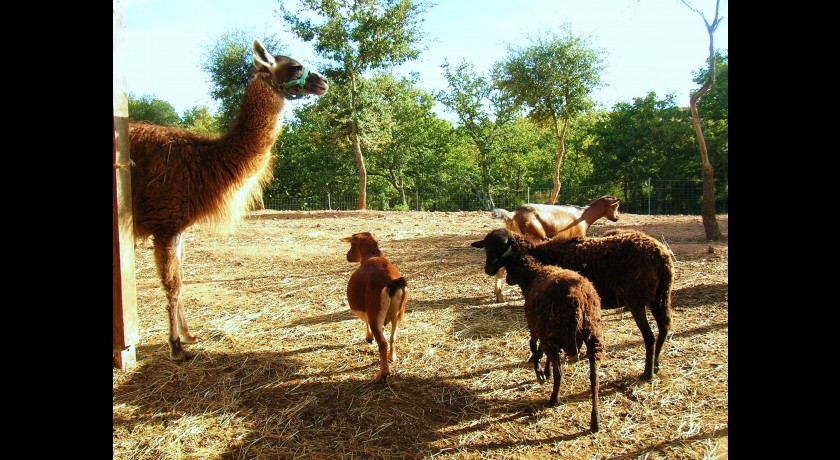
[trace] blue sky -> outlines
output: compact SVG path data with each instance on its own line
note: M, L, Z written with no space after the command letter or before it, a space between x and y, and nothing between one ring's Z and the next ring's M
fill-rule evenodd
M566 21L570 24L574 34L589 37L591 46L606 50L606 69L602 76L607 85L593 95L607 109L617 102L628 102L653 90L660 98L670 92L676 93L678 104L688 106L689 91L697 87L692 81L692 72L703 66L708 53L709 37L702 18L677 0L439 0L423 15L428 49L416 60L402 66L397 73L419 72L421 81L418 86L429 92L448 88L440 66L446 58L453 64L465 59L473 64L477 72L484 73L507 55L507 44L520 48L529 44L528 37L536 33L555 30ZM287 54L317 69L322 59L313 52L311 45L286 32L284 22L277 13L278 0L114 0L123 5L125 29L116 48L115 67L119 65L126 79L127 90L137 96L153 95L172 104L179 114L197 105L218 106L209 95L209 77L201 68L203 53L223 32L240 28L254 31L255 37L275 33L287 44L286 50L269 50L276 54ZM728 50L728 0L722 0L720 13L724 18L714 36L715 49ZM714 0L690 0L693 6L704 13L709 22L714 18Z

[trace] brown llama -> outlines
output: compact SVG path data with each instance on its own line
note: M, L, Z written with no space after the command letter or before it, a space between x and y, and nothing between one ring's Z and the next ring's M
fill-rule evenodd
M156 267L168 304L170 358L177 360L185 358L181 343L194 343L198 338L190 332L180 298L182 283L182 233L191 226L199 223L222 232L230 231L243 215L260 197L263 188L273 177L273 156L271 151L282 125L280 118L286 99L297 99L312 94L320 96L328 90L328 80L290 57L270 54L258 40L253 42L253 61L255 71L246 88L239 112L227 132L219 136L201 135L179 128L142 123L129 123L134 230L136 239L152 237Z

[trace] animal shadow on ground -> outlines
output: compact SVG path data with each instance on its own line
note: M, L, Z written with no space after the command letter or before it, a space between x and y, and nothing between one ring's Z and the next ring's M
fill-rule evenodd
M313 374L302 373L308 355L318 346L280 352L226 354L201 352L180 363L169 360L160 350L141 347L140 353L150 356L128 379L115 387L113 394L114 407L132 407L130 417L114 411L113 430L131 430L152 423L174 428L185 419L205 420L205 426L194 426L193 430L207 429L206 420L217 413L229 427L230 445L222 458L288 458L303 455L311 458L348 457L371 458L392 458L389 446L400 446L416 458L427 458L440 450L434 443L442 438L467 434L482 429L482 421L494 406L512 412L511 418L532 417L543 408L543 393L535 393L533 397L512 402L483 398L467 387L436 376L425 378L398 376L384 385L370 383L368 371L350 367ZM588 435L588 429L579 432L529 442L536 444ZM565 397L573 401L588 399L588 392ZM615 391L617 383L604 383L605 394ZM447 428L459 426L453 435ZM487 373L486 368L475 373Z

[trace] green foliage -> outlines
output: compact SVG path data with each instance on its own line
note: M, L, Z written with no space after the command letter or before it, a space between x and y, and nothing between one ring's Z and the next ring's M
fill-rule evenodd
M696 144L689 110L678 106L672 93L659 100L653 91L643 98L634 98L632 103L623 102L615 104L608 116L595 127L598 137L586 150L596 167L592 177L595 182L617 184L619 190L626 189L627 184L644 182L648 180L697 180L701 160L696 151ZM658 189L660 193L668 193L667 190ZM638 198L625 195L625 199Z
M574 36L571 32L571 26L566 22L558 33L537 35L531 38L532 45L518 49L510 47L508 57L494 66L494 79L505 97L511 98L516 106L526 108L530 118L537 123L548 124L558 119L571 119L580 113L591 109L594 103L590 96L593 91L602 85L601 73L604 68L604 51L592 48L587 37Z
M170 103L159 99L153 95L145 95L138 97L131 93L128 93L128 113L130 121L146 121L154 124L165 125L179 125L181 120L174 108Z
M293 33L306 42L312 41L316 52L331 61L322 71L333 82L326 98L322 97L316 107L322 120L332 119L336 126L322 137L329 146L352 146L353 158L358 162L359 182L367 184L364 162L365 151L380 149L390 142L389 112L378 109L376 95L371 88L371 82L364 77L366 72L389 68L419 57L423 34L419 27L419 16L429 6L422 0L301 0L301 11L290 11L283 2L279 6L279 12ZM391 169L390 173L392 185L399 189L403 175ZM366 207L366 190L360 193L359 210ZM325 105L330 100L334 101L335 105ZM379 185L373 179L369 185ZM355 158L357 146L359 158Z
M430 5L421 0L301 0L302 10L295 12L288 9L284 3L279 4L279 12L294 34L306 42L313 41L316 53L334 62L334 66L325 69L326 76L340 85L356 79L366 71L392 67L417 58L422 50L418 46L425 37L419 26L419 17ZM314 15L318 20L310 19Z
M213 135L220 133L218 118L210 113L207 106L196 106L191 109L185 111L182 122L183 126L192 131L197 133Z
M472 191L482 203L484 208L489 210L495 207L492 197L491 190L493 172L500 157L503 153L503 145L508 125L513 119L517 111L492 83L489 79L477 73L472 64L464 60L453 67L447 60L441 65L448 84L448 89L435 92L434 97L450 111L456 114L460 123L459 132L471 139L475 147L475 161L481 174L476 180L472 180L469 175L465 178Z
M256 37L274 55L284 54L284 47L276 36L265 36L258 38L254 32L246 29L232 29L221 35L213 44L206 48L202 69L209 74L211 85L210 95L220 103L220 109L218 115L218 127L220 131L226 131L238 113L244 96L245 89L254 71L253 58L253 42Z

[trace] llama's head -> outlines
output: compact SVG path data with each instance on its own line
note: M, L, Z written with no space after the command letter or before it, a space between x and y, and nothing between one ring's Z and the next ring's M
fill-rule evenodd
M280 55L275 56L270 54L258 40L254 40L253 47L253 63L257 72L270 81L273 87L287 99L298 99L311 94L318 96L325 94L328 89L328 83L326 78L304 66L299 62L291 57Z

